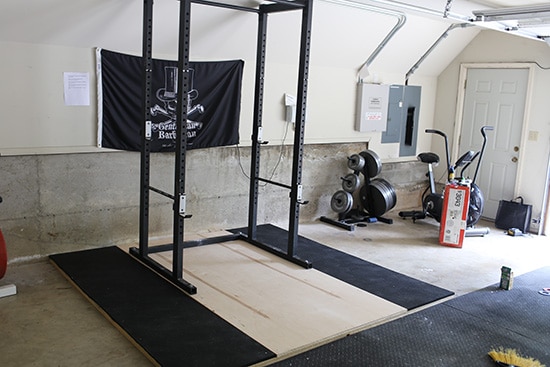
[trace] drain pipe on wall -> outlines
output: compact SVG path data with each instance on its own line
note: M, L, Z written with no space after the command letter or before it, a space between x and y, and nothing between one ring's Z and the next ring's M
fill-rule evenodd
M390 40L405 23L406 21L406 17L404 13L379 7L356 2L348 0L322 0L326 2L344 6L352 7L381 14L392 16L397 18L397 22L394 26L373 52L360 68L358 72L358 82L362 83L364 78L365 78L369 75L368 68L373 61L378 55Z
M440 42L446 38L451 30L459 28L466 28L474 25L470 23L462 23L458 24L453 24L447 28L447 29L434 43L421 57L409 70L406 74L405 79L405 85L408 85L408 81L411 75L417 70L420 65L427 57L438 45Z

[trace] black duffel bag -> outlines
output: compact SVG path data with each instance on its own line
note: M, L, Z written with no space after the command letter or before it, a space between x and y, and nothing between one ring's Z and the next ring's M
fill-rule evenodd
M525 233L529 232L532 212L532 205L524 204L523 198L520 196L510 201L504 200L500 200L495 220L495 227L501 229L507 230L511 228L516 228Z

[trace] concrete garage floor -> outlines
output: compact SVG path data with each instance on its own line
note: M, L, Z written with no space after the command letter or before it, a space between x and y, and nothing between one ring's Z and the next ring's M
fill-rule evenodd
M147 366L152 364L62 276L46 258L32 263L10 264L6 275L0 282L0 286L14 283L17 287L17 295L0 299L0 366ZM512 267L516 276L550 264L550 242L547 237L530 235L519 237L508 236L502 231L492 227L490 235L477 238L466 238L462 249L450 248L438 245L438 224L431 220L418 221L414 224L409 220L404 220L389 212L388 217L394 219L394 224L374 223L351 232L320 222L300 224L301 235L410 276L453 291L458 295L473 291L499 281L501 265ZM481 222L481 226L492 224Z

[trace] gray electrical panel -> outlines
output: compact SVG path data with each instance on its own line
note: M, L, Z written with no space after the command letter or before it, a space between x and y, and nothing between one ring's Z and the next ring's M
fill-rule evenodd
M421 86L391 85L389 90L388 114L386 131L382 134L381 143L399 143L399 157L416 156L416 150L418 130L421 93Z
M399 143L401 134L401 129L403 98L403 90L402 86L396 85L391 85L389 89L388 115L386 132L382 133L381 142L384 143Z
M402 109L403 113L402 128L401 132L399 156L401 157L406 156L416 156L416 151L419 122L419 115L421 95L421 86L404 86L403 97L404 104Z

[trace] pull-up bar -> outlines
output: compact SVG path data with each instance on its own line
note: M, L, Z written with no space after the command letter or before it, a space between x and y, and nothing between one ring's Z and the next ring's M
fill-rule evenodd
M206 0L191 0L192 3L200 4L210 6L232 9L232 10L245 11L257 13L265 12L270 13L274 12L283 11L294 10L303 8L307 6L307 1L295 0L297 1L287 0L271 0L272 4L266 4L260 5L260 8L253 8L231 4L212 1Z
M139 248L130 248L130 253L148 265L172 283L189 293L193 294L197 291L196 287L183 279L183 248L224 242L240 239L306 268L311 268L313 264L295 255L295 248L298 242L299 206L308 203L302 200L302 167L306 102L313 0L275 0L268 4L259 5L258 9L204 0L180 0L179 38L178 55L178 84L181 88L177 96L177 120L174 181L174 195L170 194L150 186L150 137L147 133L147 125L151 118L152 72L152 28L153 0L145 0L143 16L143 48L144 127L142 137L140 183L140 225ZM187 118L188 96L190 90L189 73L189 64L191 3L225 8L241 11L258 13L257 53L254 101L254 121L252 139L248 224L247 232L194 241L184 241L184 219L191 217L186 211L185 172L187 141ZM291 185L286 185L272 182L259 177L260 157L262 117L267 25L268 13L302 10L301 36L298 77L296 122L295 129ZM257 239L257 220L259 185L260 181L272 183L290 189L290 207L287 252ZM173 233L172 244L149 247L149 194L151 190L173 200ZM168 269L150 257L150 253L169 251L172 250L172 270Z

